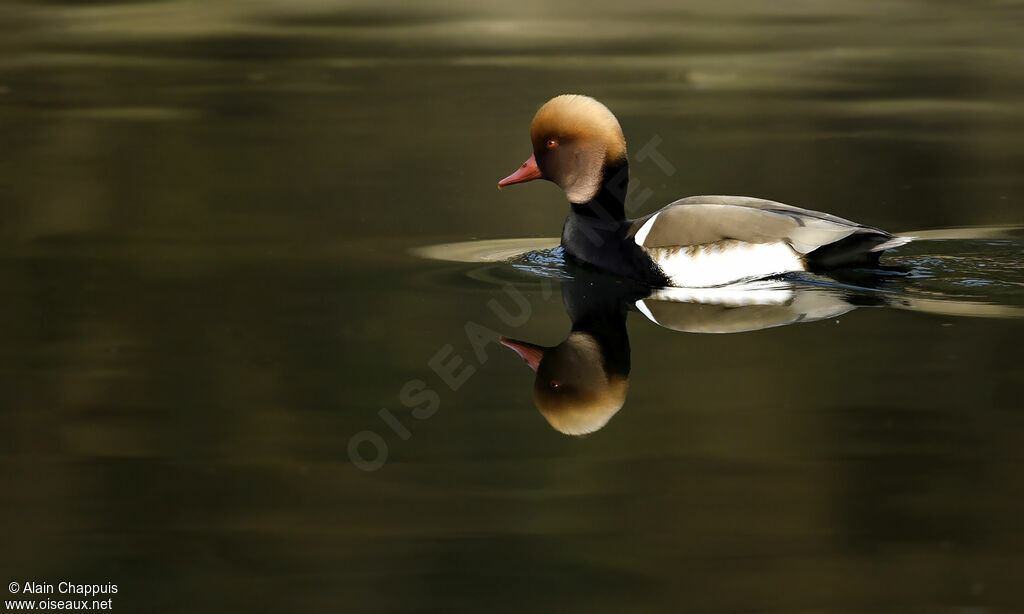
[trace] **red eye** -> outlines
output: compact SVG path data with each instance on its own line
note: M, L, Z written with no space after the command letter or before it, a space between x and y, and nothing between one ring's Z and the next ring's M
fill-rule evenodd
M545 145L547 149L551 149L557 146L557 141L553 139L548 139L550 140L547 140Z
M552 380L549 385L552 390L558 390L561 386L559 382Z

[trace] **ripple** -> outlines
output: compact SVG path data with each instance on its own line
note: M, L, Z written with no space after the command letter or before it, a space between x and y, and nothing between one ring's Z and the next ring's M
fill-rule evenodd
M508 261L513 258L541 250L550 250L559 247L559 238L513 238L507 239L469 241L448 243L412 248L411 253L424 258L454 262L479 263Z
M973 240L990 239L1024 239L1024 226L1016 225L994 225L990 226L974 226L921 230L899 233L900 236L910 236L920 240L938 240L969 239Z

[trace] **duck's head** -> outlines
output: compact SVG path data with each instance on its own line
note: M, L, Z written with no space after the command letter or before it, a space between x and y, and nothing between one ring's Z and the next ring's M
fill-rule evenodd
M537 408L553 428L567 435L581 435L600 430L624 404L628 387L627 375L608 372L602 348L593 335L575 330L566 340L554 347L545 347L502 337L501 343L517 352L536 373L532 395Z
M567 94L554 97L540 108L533 119L530 132L534 154L515 172L498 182L498 187L539 179L545 179L554 182L564 190L571 203L586 203L597 195L605 178L607 168L624 164L626 160L626 142L620 125L610 110L597 100L584 95Z

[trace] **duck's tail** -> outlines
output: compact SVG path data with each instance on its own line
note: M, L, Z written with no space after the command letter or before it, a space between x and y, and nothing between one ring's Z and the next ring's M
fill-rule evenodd
M854 233L836 242L824 245L806 255L805 260L811 272L852 267L877 266L882 252L905 244L911 241L912 237L891 235L890 233L870 227L861 227Z

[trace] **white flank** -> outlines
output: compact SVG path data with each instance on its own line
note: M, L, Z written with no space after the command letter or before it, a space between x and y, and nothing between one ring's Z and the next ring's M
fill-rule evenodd
M745 279L755 279L788 272L806 270L802 259L787 243L757 243L729 242L722 244L712 244L690 248L643 248L675 286L688 287L714 287ZM637 237L651 225L653 218L637 232Z
M656 213L640 228L634 236L634 242L639 246L643 246L644 243L649 233L660 213Z

